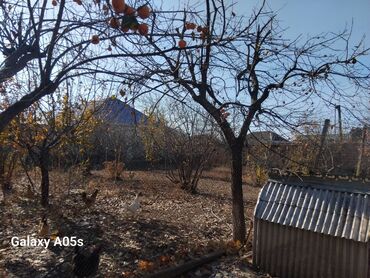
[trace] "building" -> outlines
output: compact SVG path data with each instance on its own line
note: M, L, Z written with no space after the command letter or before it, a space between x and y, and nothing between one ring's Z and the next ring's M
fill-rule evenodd
M107 98L107 99L90 103L90 108L94 110L94 115L101 123L96 127L92 141L94 147L90 154L93 165L100 165L105 161L110 161L115 160L122 161L130 166L136 167L138 165L142 165L145 160L145 150L140 135L139 126L147 122L147 118L144 114L127 104L116 98Z
M267 169L276 168L281 168L285 165L283 157L287 155L291 142L274 132L267 131L250 132L246 137L247 151L245 156L248 164L262 167ZM255 167L252 167L253 171L255 171Z
M327 180L319 178L302 178L287 177L270 179L261 190L255 210L255 225L253 251L253 261L256 267L274 276L288 278L313 277L338 278L342 277L361 278L369 277L369 273L370 197L370 181L343 181Z
M146 122L147 118L144 114L127 104L118 99L114 98L108 98L102 101L98 101L90 104L90 106L94 106L95 113L94 114L97 118L103 121L107 124L111 124L122 125L130 126Z
M259 145L263 145L267 147L279 145L284 144L289 144L289 141L278 134L274 132L268 131L255 131L257 132L252 132L247 135L246 140L248 145L251 146Z

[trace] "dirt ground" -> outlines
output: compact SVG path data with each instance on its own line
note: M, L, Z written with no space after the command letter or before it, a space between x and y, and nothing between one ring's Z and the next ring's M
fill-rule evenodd
M24 237L28 235L36 237L42 215L46 214L53 234L60 237L73 236L83 239L85 245L102 244L103 250L97 277L142 277L156 270L180 264L208 253L231 239L231 207L229 173L227 169L219 168L206 172L199 185L199 193L194 195L186 193L170 182L162 171L136 171L126 175L121 182L108 179L104 171L97 171L83 181L69 179L66 174L52 171L50 207L47 211L39 205L39 196L26 196L25 177L19 177L15 183L16 192L13 199L5 204L0 198L1 219L0 240L0 277L71 277L71 264L73 253L73 247L50 246L46 249L42 247L14 247L9 244L12 236ZM218 260L194 270L183 277L258 277L248 267L251 256L251 242L236 254L225 256ZM244 189L245 209L249 229L259 188L246 185ZM95 203L91 208L87 208L81 199L81 193L85 191L91 193L96 189L100 189ZM138 192L142 193L140 200L141 209L136 213L128 212L127 207Z

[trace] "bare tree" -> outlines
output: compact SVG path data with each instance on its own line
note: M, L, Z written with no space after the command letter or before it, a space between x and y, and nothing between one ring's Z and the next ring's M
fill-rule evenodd
M210 166L212 158L217 155L216 148L220 148L221 142L213 119L198 108L190 107L178 102L171 101L166 103L166 108L160 108L161 112L152 111L146 122L140 126L140 132L147 154L147 158L154 160L165 161L167 176L172 183L179 184L182 189L191 193L196 193L199 180L204 170ZM154 109L159 107L154 106Z
M54 93L60 84L65 81L73 82L75 76L82 76L93 83L99 77L100 82L95 82L96 90L119 87L122 81L122 70L132 56L143 56L143 53L136 53L135 45L130 44L130 36L143 36L137 32L126 33L127 30L122 31L127 15L115 13L109 1L70 1L62 0L58 1L42 0L31 1L3 0L0 4L0 50L4 56L0 63L0 91L7 90L7 80L14 79L22 86L31 87L30 91L12 98L7 107L1 107L0 114L0 132L4 129L15 116L43 97ZM140 22L131 16L130 19L136 23L132 28L138 28ZM26 70L34 72L32 80L27 74ZM159 53L147 53L144 55L155 55ZM150 19L141 21L149 23ZM126 45L123 51L122 45Z
M242 184L242 170L243 152L247 133L254 125L283 125L287 128L293 128L297 117L307 111L307 105L322 111L333 106L335 99L347 104L344 109L349 115L358 116L353 108L356 101L360 104L361 97L367 97L363 93L369 83L369 68L360 61L368 51L361 42L354 47L350 46L350 32L344 31L338 34L323 34L304 40L300 37L294 40L286 39L275 14L263 5L254 11L249 18L237 15L233 5L221 0L207 0L198 4L199 11L195 11L190 8L172 15L158 13L153 24L154 32L165 30L173 36L157 37L151 36L147 37L147 44L138 46L143 53L149 48L162 54L159 58L145 57L135 59L137 63L132 68L131 83L141 84L141 89L133 92L133 96L149 93L168 96L184 103L195 102L211 115L221 129L231 152L233 233L234 239L244 241L246 236ZM179 46L176 50L169 52L164 51L174 46ZM347 91L343 83L351 84L352 89Z

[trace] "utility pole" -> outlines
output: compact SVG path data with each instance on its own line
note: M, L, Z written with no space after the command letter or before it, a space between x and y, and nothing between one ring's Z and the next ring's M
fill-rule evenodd
M342 124L341 111L341 107L340 105L336 105L335 108L336 110L337 108L338 114L338 119L339 127L339 131L340 143L343 143L343 135Z
M320 157L322 153L322 152L325 142L328 130L330 125L330 121L329 119L325 119L324 126L322 131L320 143L319 150L317 154L314 166L315 171L317 169Z

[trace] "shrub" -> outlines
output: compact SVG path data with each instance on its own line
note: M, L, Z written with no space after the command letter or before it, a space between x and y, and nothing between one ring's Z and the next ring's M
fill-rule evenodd
M109 178L116 180L120 180L122 179L122 175L125 167L125 165L123 162L117 161L106 161L103 163L104 169L108 174L109 176Z

